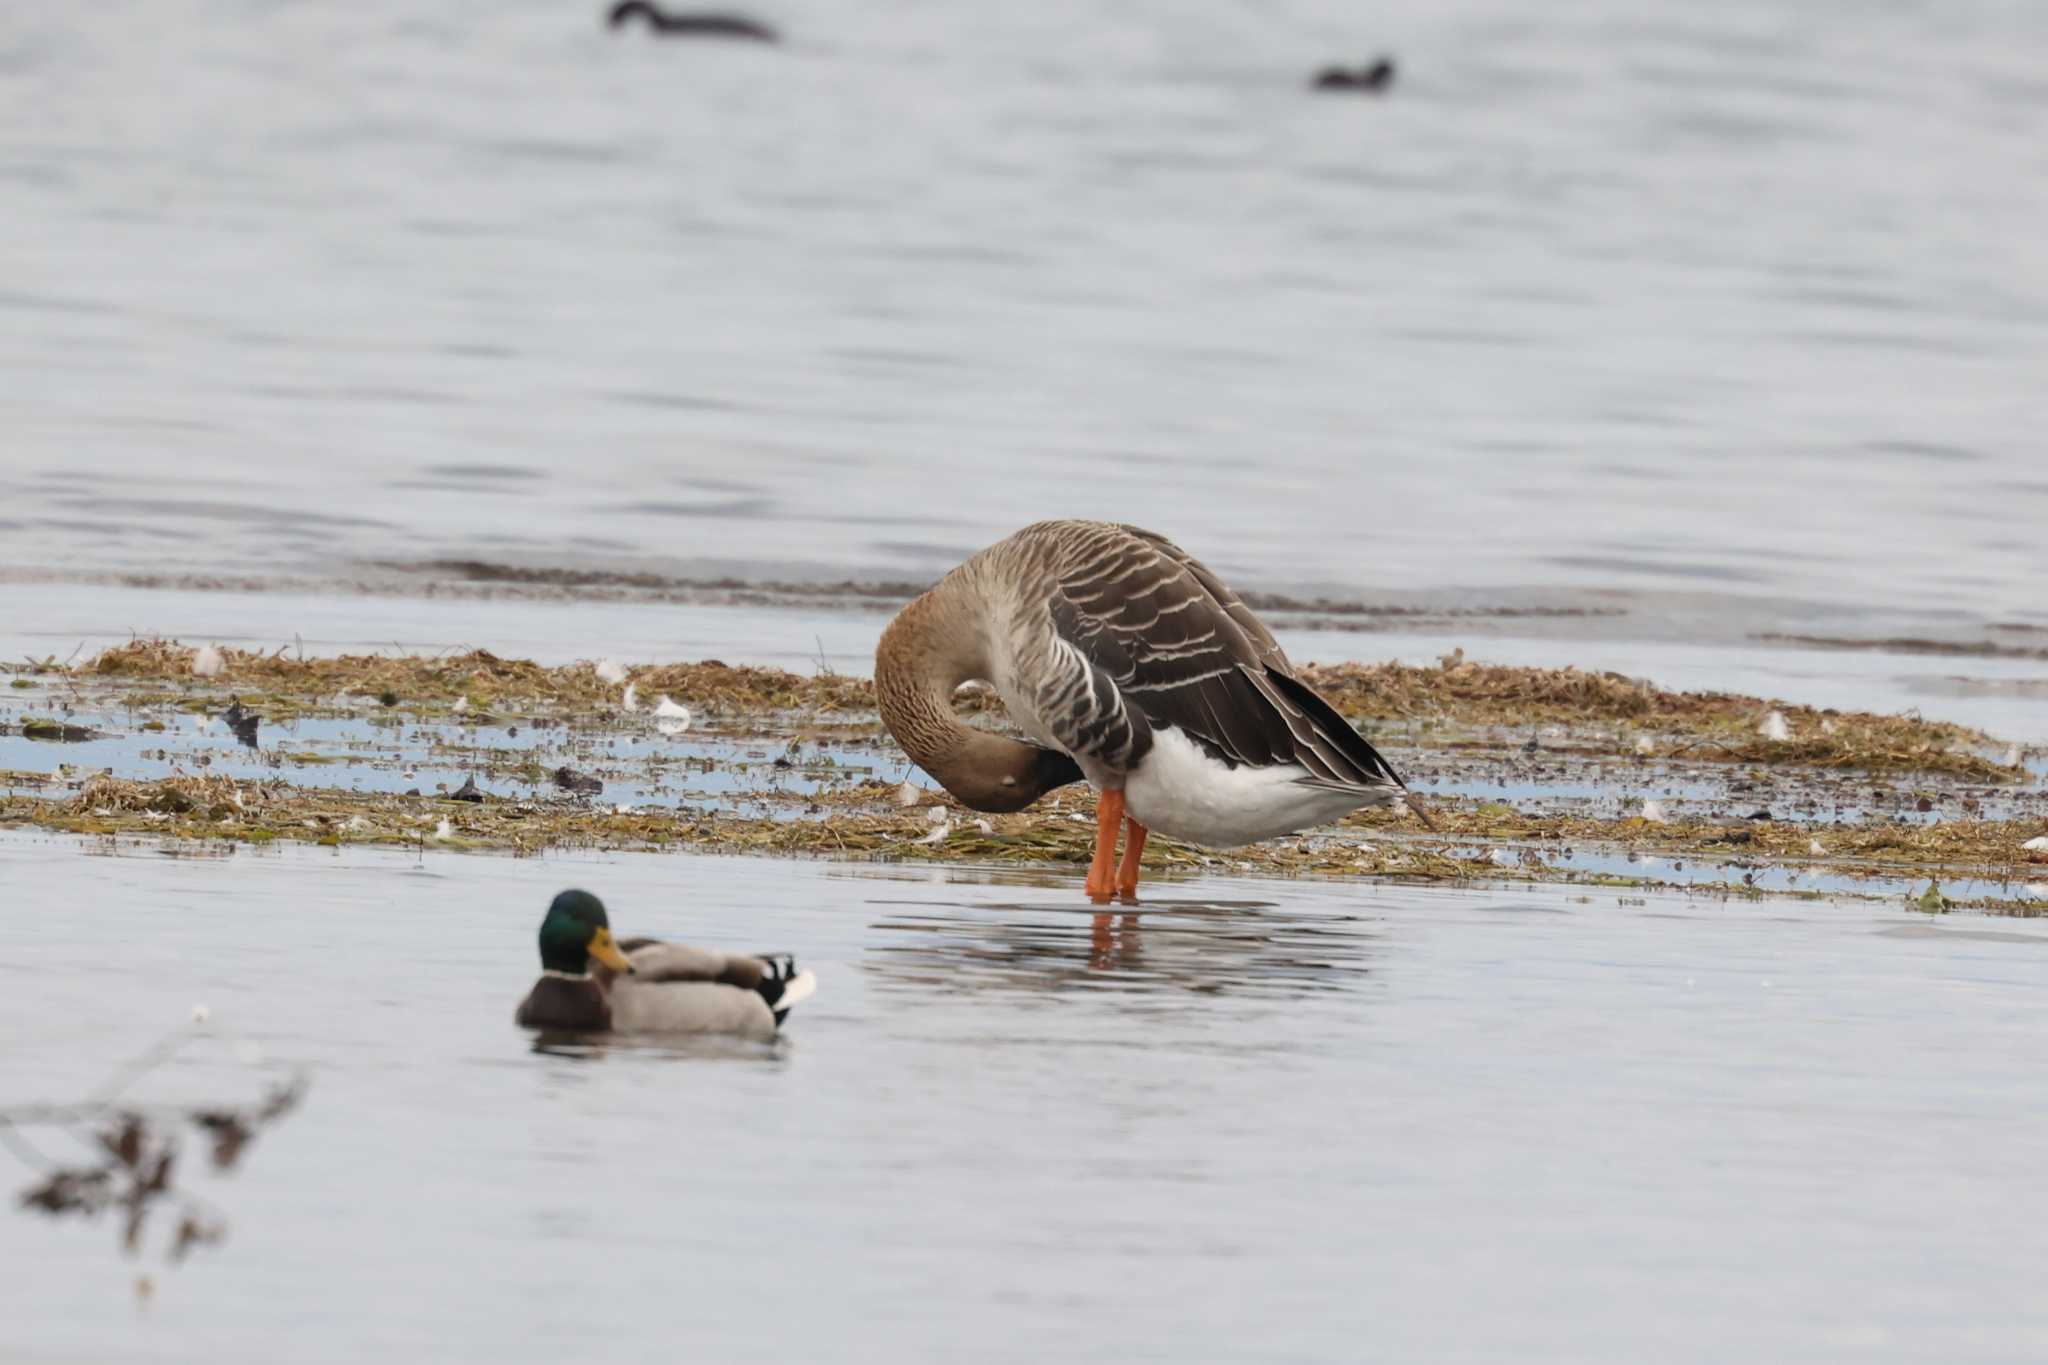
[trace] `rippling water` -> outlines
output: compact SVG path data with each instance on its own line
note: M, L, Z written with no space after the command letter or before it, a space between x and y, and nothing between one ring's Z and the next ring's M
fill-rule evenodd
M81 855L77 842L0 837L0 874L20 912L0 917L0 1035L3 1102L71 1099L206 1001L218 1026L315 1071L306 1105L259 1139L234 1179L185 1178L232 1222L229 1242L158 1278L154 1303L136 1310L116 1230L0 1211L0 1254L9 1268L8 1361L224 1361L408 1359L554 1360L594 1350L618 1359L1444 1361L2023 1360L2048 1351L2048 1313L2037 1287L2048 1221L2035 1164L2048 947L2040 922L1921 918L1898 909L1581 894L1570 888L1454 890L1198 879L1178 882L1139 913L1097 923L1076 901L1075 880L672 856L515 860L298 850L207 859ZM509 1016L536 969L532 933L548 896L571 882L601 887L622 926L734 948L794 948L822 978L779 1047L607 1045L537 1053ZM233 1062L161 1069L137 1098L219 1101L238 1084Z
M2048 495L2037 446L2048 416L2047 10L2019 5L1507 6L1141 5L776 2L786 47L673 44L603 32L594 1L427 8L385 0L316 8L227 0L27 7L0 37L0 569L345 576L367 564L455 558L767 577L925 577L1033 516L1097 513L1161 526L1249 585L1377 594L1461 590L1555 602L1622 588L1680 616L1733 594L1761 615L1799 601L1860 622L2048 620L2039 595ZM1386 48L1403 64L1389 98L1313 97L1301 88L1311 68Z

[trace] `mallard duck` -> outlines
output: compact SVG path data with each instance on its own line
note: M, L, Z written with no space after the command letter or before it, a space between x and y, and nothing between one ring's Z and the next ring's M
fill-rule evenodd
M1053 788L1084 778L1099 790L1095 854L1084 886L1093 899L1134 895L1149 829L1214 848L1236 846L1333 820L1361 806L1403 803L1428 823L1399 777L1364 738L1299 677L1270 632L1215 574L1163 536L1128 525L1068 520L1037 523L976 554L903 609L883 633L877 650L876 689L882 719L910 757L965 805L992 813L1020 810ZM970 679L992 685L1030 744L974 728L954 716L953 690ZM1120 824L1128 821L1129 837L1120 867L1114 863Z
M715 1033L767 1040L774 1038L789 1009L815 990L815 975L798 969L788 955L737 956L644 938L614 941L605 907L594 894L571 889L555 896L538 934L543 973L517 1010L516 1022L523 1027L568 1031Z
M635 17L643 18L650 29L656 34L737 38L768 42L779 42L779 33L770 26L742 15L717 12L668 13L646 0L622 0L609 10L608 21L610 28L618 29Z

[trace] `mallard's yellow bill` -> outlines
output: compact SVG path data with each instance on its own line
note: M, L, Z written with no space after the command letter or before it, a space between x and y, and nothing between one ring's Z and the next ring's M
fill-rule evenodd
M634 968L630 961L616 945L608 928L600 927L594 932L587 945L588 954L599 962L618 971L632 973Z

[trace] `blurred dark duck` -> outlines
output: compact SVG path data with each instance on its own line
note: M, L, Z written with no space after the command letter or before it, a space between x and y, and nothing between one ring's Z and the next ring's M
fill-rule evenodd
M780 34L772 27L741 15L717 12L700 12L668 13L646 0L622 0L609 11L609 26L614 29L621 28L636 16L642 17L653 32L662 35L740 38L766 42L780 42Z
M520 1026L552 1031L708 1033L772 1041L790 1008L813 993L817 980L786 955L734 955L642 938L614 941L603 902L588 892L570 889L554 898L539 933L542 974L514 1016Z
M1318 90L1364 91L1371 93L1380 93L1391 87L1397 70L1392 59L1383 56L1368 65L1355 68L1336 66L1325 68L1314 77L1311 83L1312 88Z

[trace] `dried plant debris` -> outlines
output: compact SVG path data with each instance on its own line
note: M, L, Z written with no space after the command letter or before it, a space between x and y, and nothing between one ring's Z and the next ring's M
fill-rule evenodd
M1619 745L1647 740L1653 756L1685 753L1702 761L1941 772L1988 781L2021 776L1980 731L1919 718L1817 709L1736 694L1670 691L1616 673L1479 664L1457 651L1430 668L1395 663L1307 665L1303 675L1346 716L1373 731L1395 723L1432 729L1555 724L1577 730L1596 729ZM478 650L432 655L351 655L323 658L219 648L218 672L201 683L192 672L196 649L174 641L139 639L96 655L77 670L84 677L196 688L218 684L302 708L371 701L421 714L454 715L460 702L474 725L544 712L579 714L591 720L633 713L627 694L681 699L671 705L721 720L771 720L798 714L853 720L877 729L871 682L830 671L807 677L779 669L731 666L719 661L625 667L606 659L551 668ZM987 690L966 690L955 701L962 710L1001 713L1001 700Z
M877 861L1085 867L1093 850L1093 799L1085 789L1063 788L1026 813L981 817L935 792L922 808L898 805L898 785L876 780L809 795L754 796L748 809L610 807L567 798L456 805L445 799L301 788L278 782L233 789L225 778L187 777L146 783L97 778L67 809L31 796L0 804L0 825L19 819L25 807L45 810L40 826L106 837L145 835L172 840L174 850L286 841L438 848L530 855L561 849L704 852ZM1989 886L1969 903L2023 915L2048 910L2048 891L2025 843L2043 829L2042 819L1795 821L1720 805L1697 811L1651 802L1618 813L1576 808L1538 811L1499 801L1432 797L1436 831L1425 835L1398 811L1362 811L1329 828L1226 852L1199 848L1155 834L1144 855L1149 870L1439 880L1525 880L1599 884L1764 887L1758 873L1775 869L1808 886L1890 895L1882 883L1936 873Z
M111 837L155 835L190 853L280 840L526 854L571 847L669 849L921 861L1083 865L1091 851L1092 795L1076 786L1019 815L983 819L926 784L878 723L867 680L721 664L544 667L483 652L314 659L220 648L216 677L195 679L189 646L138 639L18 698L0 690L0 716L40 717L62 692L65 723L92 723L99 771L54 760L48 773L0 772L0 822ZM1941 872L1946 886L2000 879L2009 904L2047 900L2034 841L2048 832L2039 757L1967 729L1916 718L1818 709L1726 693L1673 693L1617 674L1481 665L1453 652L1434 666L1342 665L1304 670L1425 797L1440 828L1431 835L1399 813L1364 812L1333 828L1221 854L1154 839L1146 859L1154 867L1323 875L1697 882L1706 874L1746 891L1823 874L1846 886ZM989 727L1004 725L1000 700L986 689L963 689L955 704ZM266 748L241 749L219 720L262 713ZM36 761L25 744L0 751L18 769Z
M121 1248L130 1258L143 1256L150 1228L170 1220L170 1230L159 1239L164 1262L175 1265L197 1248L221 1244L228 1232L225 1217L179 1183L184 1140L196 1136L207 1143L214 1172L230 1172L260 1133L293 1111L302 1100L309 1082L302 1071L275 1078L255 1100L240 1104L144 1105L121 1100L146 1074L168 1065L187 1043L211 1033L201 1009L191 1027L177 1031L120 1071L89 1100L70 1104L22 1105L0 1109L0 1144L41 1173L17 1196L20 1208L52 1217L118 1215ZM62 1135L68 1146L92 1153L89 1158L54 1159L45 1153L46 1139Z
M1793 764L1872 771L1919 770L1989 780L2017 780L2024 772L1991 756L1994 742L1979 730L1920 718L1811 708L1736 694L1712 692L1670 692L1617 673L1486 665L1466 660L1460 651L1444 657L1434 669L1399 664L1307 666L1303 676L1347 716L1355 720L1477 726L1556 724L1571 727L1624 727L1651 742L1635 749L1650 756L1688 755L1706 761L1766 764Z
M220 650L221 666L210 682L311 704L346 695L374 699L389 707L455 703L466 697L472 711L538 706L624 708L624 685L646 695L667 695L711 711L872 710L874 696L867 680L828 674L809 678L777 669L729 666L719 661L625 668L608 659L549 668L528 661L503 659L483 649L425 656L400 654L299 657L283 651L262 653L229 648ZM193 684L191 666L196 650L173 640L141 639L104 651L80 667L87 676Z

